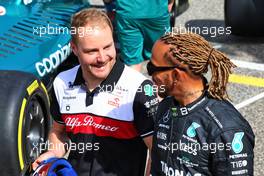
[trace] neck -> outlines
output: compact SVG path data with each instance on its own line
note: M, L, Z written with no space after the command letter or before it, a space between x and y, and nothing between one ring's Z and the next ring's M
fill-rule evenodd
M202 79L200 79L196 81L191 81L189 80L184 83L188 82L190 84L183 85L182 83L182 87L179 87L180 90L182 90L181 93L176 96L175 94L174 98L180 103L181 106L185 106L192 103L198 99L204 92L205 87Z
M96 78L92 75L86 72L85 74L83 71L83 77L85 81L85 84L88 90L92 91L93 90L100 85L103 80L104 79L100 79Z
M175 99L179 102L181 106L185 106L193 102L199 98L203 93L203 89L196 89L198 90L186 91L180 96L182 97L175 97Z
M88 90L89 89L91 91L92 91L101 84L102 80L98 80L94 81L96 80L91 81L87 80L89 81L85 81L85 84Z

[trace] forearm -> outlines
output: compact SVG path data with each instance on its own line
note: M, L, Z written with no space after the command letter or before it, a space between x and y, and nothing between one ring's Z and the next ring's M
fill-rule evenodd
M150 154L151 156L151 152L152 151L148 150L147 162L146 165L145 176L150 176L151 166L151 159Z
M145 144L148 148L148 155L146 165L145 176L149 176L150 175L151 165L151 157L152 141L153 137L151 136L147 136L149 137L146 137L143 139Z

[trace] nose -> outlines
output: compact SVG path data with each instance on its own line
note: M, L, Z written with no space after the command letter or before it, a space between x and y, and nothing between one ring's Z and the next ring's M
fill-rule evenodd
M105 53L103 49L100 49L98 52L97 61L100 62L105 62L107 58Z

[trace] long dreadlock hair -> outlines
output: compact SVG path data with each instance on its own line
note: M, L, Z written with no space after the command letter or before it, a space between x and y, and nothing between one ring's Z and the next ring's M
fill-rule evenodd
M226 87L231 69L236 67L225 54L213 48L204 38L197 34L192 33L178 34L173 34L169 33L165 35L159 39L166 44L171 46L168 52L173 56L172 59L176 59L182 63L188 65L189 69L196 75L201 75L208 72L208 65L211 67L212 76L208 86L208 91L211 96L217 99L221 100L225 99L229 99L226 89Z

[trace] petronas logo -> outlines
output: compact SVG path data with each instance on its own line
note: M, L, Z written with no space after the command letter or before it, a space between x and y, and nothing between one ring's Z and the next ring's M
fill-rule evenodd
M234 137L232 143L232 147L233 151L237 154L241 152L243 149L243 144L242 139L244 135L244 132L238 132L234 134Z
M187 135L190 137L195 137L196 135L196 129L200 127L200 125L198 123L194 122L193 122L187 130Z

